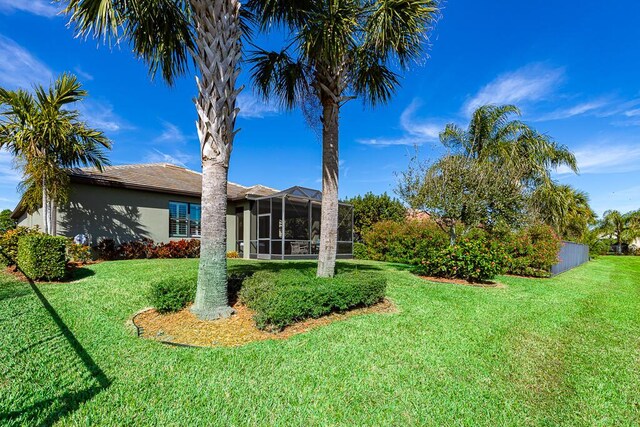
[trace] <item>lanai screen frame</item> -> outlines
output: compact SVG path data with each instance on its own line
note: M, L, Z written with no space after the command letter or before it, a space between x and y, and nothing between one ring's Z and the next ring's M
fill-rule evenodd
M319 244L319 230L321 201L322 195L320 191L302 187L296 186L272 195L250 199L250 218L249 257L255 259L317 259ZM287 218L287 212L291 213L287 200L293 205L302 203L306 204L307 233L305 238L287 238ZM343 230L342 237L339 228L338 237L343 239L338 241L338 258L353 258L354 227L354 213L352 205L345 203L339 203L339 209L348 208L350 212L348 230ZM281 223L274 227L274 214ZM314 219L317 219L318 229L314 231ZM262 233L261 228L268 228L270 233ZM268 202L268 209L263 208L264 202ZM277 231L279 236L274 238L274 231ZM343 240L345 235L349 236L350 240ZM339 213L339 222L342 218ZM317 235L317 241L313 238ZM296 246L290 245L295 242ZM268 216L268 227L266 220Z

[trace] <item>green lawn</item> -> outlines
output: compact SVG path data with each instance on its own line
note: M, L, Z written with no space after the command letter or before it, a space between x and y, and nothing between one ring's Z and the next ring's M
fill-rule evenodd
M640 421L640 257L605 257L550 280L501 278L507 289L487 289L427 283L398 266L379 263L342 263L340 267L382 269L389 278L389 295L399 307L400 313L358 316L282 341L265 341L238 348L197 349L175 348L133 337L124 325L128 317L147 304L143 294L153 279L196 269L196 260L151 260L112 262L90 266L76 282L30 286L0 273L0 425L44 424L85 425L406 425L638 425ZM295 268L302 264L270 262L261 267ZM234 261L231 268L246 268L248 262Z

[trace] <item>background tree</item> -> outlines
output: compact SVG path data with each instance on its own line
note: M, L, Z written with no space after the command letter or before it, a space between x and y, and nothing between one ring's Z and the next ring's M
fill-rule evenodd
M249 15L242 12L239 0L129 0L70 0L66 12L71 13L71 20L80 35L90 35L117 42L123 39L130 41L135 55L147 63L152 77L160 68L164 80L170 85L187 70L189 58L195 60L201 79L195 78L199 92L195 103L198 116L197 129L200 141L202 165L202 213L201 252L196 296L192 311L203 320L230 316L234 311L228 306L227 289L226 239L227 182L229 162L235 134L235 123L238 112L236 101L240 89L236 87L242 50L241 41L244 26L242 16L248 19Z
M57 78L52 87L45 89L41 85L34 86L34 95L24 90L10 91L0 88L0 148L5 148L15 156L17 164L22 171L24 179L21 185L24 191L22 201L30 212L42 207L43 229L47 234L55 234L55 224L52 213L55 209L55 205L67 201L69 178L64 168L91 165L101 170L108 162L103 150L110 148L110 142L101 131L90 128L80 117L79 112L70 108L73 104L82 100L87 94L82 88L76 77L69 74L64 74Z
M264 30L274 27L284 27L288 32L283 50L271 52L257 48L250 57L256 90L266 98L275 97L288 109L301 105L307 112L307 116L313 116L315 107L321 110L322 135L322 189L323 195L320 244L317 275L321 277L329 277L334 275L337 244L338 209L339 143L339 118L341 107L349 100L360 97L368 104L374 105L388 101L399 84L399 76L392 68L405 69L410 62L421 59L427 35L438 13L437 2L433 0L251 0L249 5Z
M561 166L566 166L577 173L577 165L575 157L566 146L558 144L549 137L538 132L519 120L520 111L515 105L484 105L476 109L466 130L454 124L448 124L440 136L441 143L455 153L479 160L501 165L506 171L511 170L516 174L525 188L533 188L551 181L551 172Z
M380 195L376 195L371 192L367 192L364 196L357 196L344 200L344 202L353 205L354 223L354 232L357 241L361 240L362 233L378 222L387 220L396 221L401 221L405 219L407 212L406 207L398 200L389 196L386 192Z
M16 221L11 218L12 210L8 209L5 209L0 212L0 235L8 230L13 229L17 226Z
M447 155L434 162L420 162L416 154L412 159L407 170L399 174L397 193L412 208L427 212L433 217L435 221L449 236L450 245L455 245L459 228L464 234L474 227L481 226L491 228L503 223L514 225L520 222L525 200L517 181L513 177L511 173L507 173L501 168L483 161L461 155Z
M534 217L553 227L557 234L566 240L582 242L588 237L590 226L595 224L597 216L589 205L589 198L586 193L575 189L568 185L560 185L552 182L538 186L531 196L531 206Z
M604 235L615 240L617 253L622 253L622 244L631 242L636 238L640 237L640 211L633 211L623 214L616 210L609 210L604 213L602 218L598 223L597 230Z

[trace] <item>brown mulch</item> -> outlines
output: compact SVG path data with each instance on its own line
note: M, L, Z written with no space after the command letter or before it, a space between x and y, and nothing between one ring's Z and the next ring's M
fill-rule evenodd
M466 286L486 288L506 288L506 285L496 282L491 281L475 282L470 282L466 280L462 279L451 279L439 277L427 276L418 276L421 278L430 282L450 284L454 284Z
M333 322L343 320L353 316L372 313L391 313L396 312L396 308L390 300L385 300L373 306L355 309L342 313L335 313L316 319L309 319L289 326L280 332L273 333L257 329L253 320L254 311L238 303L232 306L237 312L229 318L212 321L203 321L196 318L188 308L176 313L162 314L153 309L146 310L136 315L131 321L141 330L141 337L173 344L180 344L205 347L230 346L239 346L257 341L286 339L290 337Z
M60 283L67 282L75 280L74 273L75 270L82 267L99 263L102 261L90 261L85 263L68 262L66 268L67 273L67 277L61 280L56 281L56 280L51 281L43 280L35 280L35 282L44 283ZM10 266L4 268L4 272L12 276L16 279L23 282L30 282L30 280L25 276L23 272L19 270L16 266Z

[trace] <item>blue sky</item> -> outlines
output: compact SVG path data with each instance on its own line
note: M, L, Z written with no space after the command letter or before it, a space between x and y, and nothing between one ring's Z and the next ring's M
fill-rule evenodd
M394 191L395 173L405 167L415 144L424 159L438 155L437 135L446 122L466 123L473 107L486 103L514 103L523 110L523 119L575 151L581 171L578 177L560 169L555 178L590 193L592 207L599 213L611 208L627 211L640 208L640 49L640 4L633 1L537 1L519 2L500 0L486 2L451 0L444 5L442 16L432 35L428 58L403 76L402 87L390 104L372 110L353 100L343 110L341 121L341 160L340 196L346 197L371 191L377 193ZM66 25L66 19L56 15L57 8L42 0L0 0L0 86L8 88L27 87L33 82L47 84L58 74L67 70L78 75L91 96L79 106L89 122L106 132L115 146L110 155L113 164L168 161L196 169L200 168L193 101L196 91L193 73L181 79L170 89L159 79L150 82L145 65L133 57L126 45L108 48L91 39L79 40ZM258 183L280 189L295 185L320 188L321 143L299 112L284 112L255 98L245 72L240 77L247 87L240 97L241 116L236 124L241 130L236 139L230 167L230 180L249 186ZM0 208L13 208L19 197L15 187L20 177L11 168L9 154L0 152ZM273 40L261 38L257 44L273 44Z

